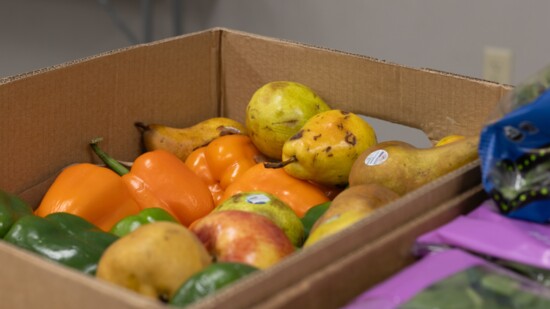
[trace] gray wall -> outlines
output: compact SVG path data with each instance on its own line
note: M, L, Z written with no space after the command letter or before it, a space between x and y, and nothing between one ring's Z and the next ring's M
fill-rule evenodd
M414 67L424 67L482 78L483 74L483 47L488 46L506 47L513 51L512 84L517 83L550 62L550 44L547 29L550 1L540 0L524 1L502 0L472 1L412 0L404 1L387 0L371 1L345 0L338 1L320 0L194 0L182 0L182 28L185 33L217 26L226 27L370 56ZM132 44L114 24L97 0L1 0L0 5L0 77L17 74ZM172 0L151 0L154 4L153 35L156 40L174 35ZM111 0L124 21L137 36L143 37L143 21L139 0Z
M202 5L187 4L186 29L198 29L214 25L220 25L357 53L416 67L426 67L481 78L483 74L483 50L485 46L507 47L513 51L512 82L516 83L550 62L550 44L546 30L550 11L550 2L544 0L530 1L496 0L475 1L471 0L450 1L440 0L396 0L364 1L355 0L333 1L328 0L240 1L212 1Z

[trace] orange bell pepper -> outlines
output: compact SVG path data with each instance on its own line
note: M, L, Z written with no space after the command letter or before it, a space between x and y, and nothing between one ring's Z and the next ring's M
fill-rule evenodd
M254 145L249 137L245 135L225 135L215 139L206 146L194 150L186 159L185 164L192 170L208 185L215 202L219 203L223 194L223 190L226 188L248 170L259 162L264 161L263 155Z
M199 176L208 187L215 203L216 204L221 200L224 190L222 189L218 180L214 178L208 164L206 157L206 147L200 147L192 152L186 159L185 164L198 176Z
M41 217L57 212L67 212L82 217L105 231L109 231L113 225L127 216L136 214L140 211L140 207L132 198L121 178L114 172L107 168L87 163L81 163L67 167L61 171L47 191L34 213Z
M206 215L214 209L214 203L207 185L176 156L166 150L157 150L145 152L134 160L131 170L129 170L100 149L96 141L90 144L98 156L112 169L120 175L133 197L142 208L156 207L163 208L185 226Z
M300 218L304 216L308 209L312 207L330 200L319 186L313 184L307 181L296 178L288 174L281 168L266 168L263 163L257 163L226 188L222 198L222 202L234 195L238 193L252 191L262 191L273 194L291 207Z

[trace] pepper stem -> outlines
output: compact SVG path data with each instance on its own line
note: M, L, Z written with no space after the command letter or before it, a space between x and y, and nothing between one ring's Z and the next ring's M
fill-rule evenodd
M134 124L137 129L141 132L146 132L144 131L150 130L149 126L146 124L142 122L135 122Z
M100 159L111 169L121 176L125 174L129 173L129 171L126 167L116 160L111 157L99 147L99 141L100 143L103 139L102 137L98 137L91 140L90 145L93 150Z
M284 161L274 162L264 162L264 167L267 168L281 168L291 163L298 162L297 158L294 156L293 156L288 159Z

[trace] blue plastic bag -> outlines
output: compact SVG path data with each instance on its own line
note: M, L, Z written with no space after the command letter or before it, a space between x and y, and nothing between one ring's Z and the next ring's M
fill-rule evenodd
M482 182L485 190L494 201L502 213L510 217L520 219L542 223L550 222L550 71L550 67L543 70L524 83L515 88L499 105L501 117L484 127L480 135L479 156L481 160Z

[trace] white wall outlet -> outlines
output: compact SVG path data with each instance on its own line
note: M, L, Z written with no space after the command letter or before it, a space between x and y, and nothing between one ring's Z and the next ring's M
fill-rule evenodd
M504 84L511 84L512 66L512 60L513 56L511 50L506 48L488 46L484 48L484 60L483 77L484 79Z

